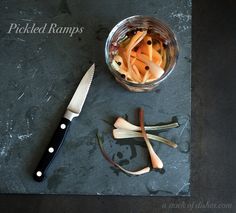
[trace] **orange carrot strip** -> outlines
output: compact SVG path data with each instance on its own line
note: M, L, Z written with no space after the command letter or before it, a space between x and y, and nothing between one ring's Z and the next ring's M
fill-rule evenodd
M149 56L149 52L148 47L145 43L142 43L140 47L140 49L141 53L147 55L149 57L148 54Z
M147 32L148 31L142 31L144 32L138 31L137 32L132 38L130 42L127 46L126 48L127 52L127 57L128 55L127 59L128 65L128 70L130 67L130 57L132 49L143 39Z
M132 66L134 73L135 73L138 80L138 82L142 82L142 78L138 69L135 65Z
M150 73L149 69L148 71L146 71L145 75L143 77L142 83L144 83L148 80Z
M147 54L149 58L150 61L152 61L153 54L152 51L152 38L150 36L146 35L143 40L144 40L143 46L144 45L145 45L147 49L148 53Z
M153 45L153 48L157 51L159 51L161 49L161 45L158 41L157 43Z
M145 31L141 32L143 31L137 31L135 35L131 38L130 42L127 44L126 49L127 50L132 49L134 48L132 48L138 39L143 35Z
M123 60L123 59L120 55L116 55L115 54L114 59L117 63L123 70L127 70L127 68L124 63Z
M153 62L159 65L160 66L162 62L162 57L159 52L157 52L153 47L153 53L152 51L153 55Z
M131 57L131 65L135 65L133 64L138 60L134 57Z
M137 52L136 58L141 61L145 63L148 61L149 62L150 61L148 56L144 54Z
M152 75L156 77L154 78L157 79L161 77L164 73L164 71L160 66L149 60L148 60L146 55L142 54L137 54L137 58L143 62L148 66L149 66L149 68L151 72Z
M127 67L128 66L127 63L126 51L125 48L121 47L118 48L118 53L122 58L125 66Z
M130 41L130 38L126 38L125 40L120 42L120 45L124 48L127 46Z
M135 51L131 51L131 55L132 57L136 57L137 53Z
M136 56L137 58L137 54L141 54L142 50L141 49L141 45L136 52Z
M126 79L131 79L130 73L129 73L125 70L120 67L114 59L113 60L111 64L112 67L121 74L124 75L125 75L125 79L128 80Z
M135 78L132 79L134 80L136 79L133 73L132 67L130 63L131 53L132 49L144 38L147 33L147 31L143 31L143 32L138 31L136 35L134 36L133 37L130 42L127 47L128 47L127 50L127 57L128 55L127 59L128 67L128 72L131 72L132 73L131 76ZM135 36L135 39L132 39L134 38Z
M143 75L145 75L147 71L149 68L146 64L139 60L136 60L134 63L134 65L138 68L139 72Z

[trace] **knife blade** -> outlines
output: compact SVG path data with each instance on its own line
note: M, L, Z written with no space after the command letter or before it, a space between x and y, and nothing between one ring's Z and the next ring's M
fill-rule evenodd
M80 82L68 106L67 107L66 111L59 124L53 135L53 136L46 149L34 172L33 176L34 180L38 181L39 182L44 180L46 173L47 170L50 165L58 152L64 141L67 132L72 121L74 117L78 117L81 111L87 96L90 86L92 82L95 69L95 65L93 64L87 71Z

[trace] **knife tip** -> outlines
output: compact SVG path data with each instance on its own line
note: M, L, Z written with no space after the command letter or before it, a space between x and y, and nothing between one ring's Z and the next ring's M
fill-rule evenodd
M95 71L95 63L93 63L89 69L93 72Z
M95 63L93 63L88 70L88 72L92 73L92 77L94 75L95 69Z

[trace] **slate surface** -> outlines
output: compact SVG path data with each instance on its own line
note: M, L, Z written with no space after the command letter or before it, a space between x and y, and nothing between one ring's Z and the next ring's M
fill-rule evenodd
M191 52L191 1L179 1L150 1L142 7L138 4L132 4L119 1L101 1L94 6L93 1L78 2L74 1L55 1L51 3L35 2L31 1L21 2L15 1L15 7L8 7L8 1L3 1L0 14L1 26L1 60L0 108L1 112L0 125L1 129L0 156L0 193L9 193L90 194L143 195L162 196L189 195L190 161L190 122L191 104L190 100ZM116 23L124 18L135 14L152 15L168 23L176 33L180 48L180 56L174 72L155 92L147 93L131 93L125 90L117 84L109 72L104 60L104 43L109 32ZM115 141L111 138L111 125L116 117L128 115L130 121L137 123L136 112L137 107L145 107L145 119L148 124L170 121L173 116L177 116L181 124L180 128L160 134L175 141L179 144L179 148L174 150L163 145L154 145L165 165L165 173L152 172L146 175L138 177L130 177L122 173L116 173L102 157L96 141L96 133L97 129L103 134L114 158L125 163L127 168L135 168L146 165L147 160L147 153L142 141L131 140ZM93 60L96 64L96 74L82 113L79 118L74 120L62 149L50 168L47 180L41 184L33 181L31 175L38 161L69 101L79 81ZM67 35L37 34L31 35L7 34L11 22L21 24L36 22L39 26L45 23L56 23L60 25L77 25L85 27L84 33L71 38Z

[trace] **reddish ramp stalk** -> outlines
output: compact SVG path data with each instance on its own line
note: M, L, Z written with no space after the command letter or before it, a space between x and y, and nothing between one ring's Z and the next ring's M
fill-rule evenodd
M145 141L150 155L152 166L155 169L159 169L163 168L163 163L159 157L157 155L153 149L153 148L147 136L144 126L144 110L141 108L140 107L139 115L141 131Z

